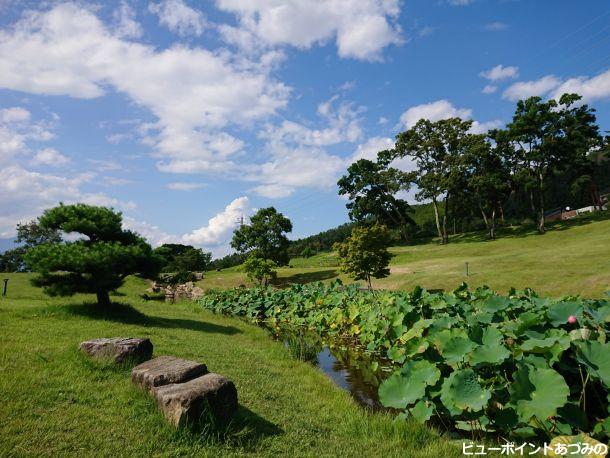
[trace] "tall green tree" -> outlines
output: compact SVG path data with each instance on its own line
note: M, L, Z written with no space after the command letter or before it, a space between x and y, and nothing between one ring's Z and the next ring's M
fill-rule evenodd
M507 127L511 137L516 146L516 162L519 167L516 175L523 186L529 189L532 208L538 212L538 229L540 233L545 233L545 192L547 181L559 171L582 164L594 142L600 140L594 111L585 104L578 104L581 97L575 94L565 94L557 101L553 99L545 101L538 97L532 97L518 102L512 121Z
M389 166L387 161L380 160L376 162L365 159L360 159L348 167L347 174L338 181L339 194L347 196L349 201L346 205L349 211L350 220L360 223L379 223L399 230L402 238L407 242L409 238L409 228L415 225L409 214L410 207L406 201L397 197L398 193L409 189L412 178L410 174Z
M340 266L341 270L356 280L366 280L369 290L372 287L371 278L386 278L390 273L388 266L392 256L388 251L388 247L391 242L391 236L386 226L375 224L369 227L355 227L352 232L351 236L344 242L335 244L335 249L338 253Z
M466 171L466 185L485 223L491 239L496 237L496 223L498 216L503 210L503 203L511 193L511 182L510 171L506 159L510 151L510 143L506 141L506 133L497 131L491 134L494 139L493 143L489 141L483 135L471 136L472 141L463 158Z
M269 207L258 210L256 214L251 217L249 224L245 224L235 230L230 245L240 253L250 253L260 258L273 261L280 266L288 264L289 261L288 250L290 243L285 234L292 231L292 224L290 220L273 207Z
M395 149L382 154L388 159L407 158L414 162L417 170L413 177L418 189L416 197L419 201L432 200L438 236L444 244L449 242L447 224L451 199L465 188L465 174L463 169L462 158L474 139L469 131L472 126L472 121L466 121L459 118L451 118L434 122L424 119L417 122L415 126L404 132L398 134ZM439 207L441 202L444 206L442 216Z
M122 214L107 208L83 204L61 205L47 210L38 219L37 223L41 229L81 234L82 238L74 241L64 241L43 243L32 248L26 253L26 262L38 275L32 280L33 284L40 287L50 296L70 296L76 293L89 293L96 294L98 304L107 307L110 303L109 293L120 287L128 275L137 274L150 278L156 276L161 266L161 259L153 254L152 248L143 238L131 231L122 229Z

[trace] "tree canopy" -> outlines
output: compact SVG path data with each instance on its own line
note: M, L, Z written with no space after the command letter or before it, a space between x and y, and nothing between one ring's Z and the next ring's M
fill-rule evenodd
M230 245L240 253L250 253L254 254L260 258L273 261L279 265L285 265L289 262L288 250L290 243L285 234L292 231L292 225L291 221L273 207L269 207L258 210L256 214L251 217L249 224L244 224L235 230Z
M338 181L339 194L347 196L349 201L346 205L349 211L349 216L352 221L360 223L379 223L399 230L403 239L408 241L409 227L415 223L409 215L410 207L407 202L396 195L401 191L408 191L412 179L412 175L391 167L387 163L380 161L376 162L365 159L360 159L348 167L347 174Z
M38 275L32 280L34 285L41 287L48 294L54 296L68 296L78 293L89 293L96 294L99 305L110 305L109 293L119 288L128 275L137 274L147 277L154 277L160 269L161 259L153 253L152 248L142 237L131 231L122 229L122 214L107 208L83 204L61 205L47 210L38 218L37 225L45 230L79 234L83 237L73 241L55 241L43 243L28 250L25 260Z
M189 245L177 244L164 244L154 249L154 253L163 259L163 264L161 270L164 272L178 272L182 271L189 272L201 272L207 270L211 261L212 254Z
M392 256L387 249L391 241L391 236L386 226L377 224L367 227L355 227L352 232L351 236L343 243L337 243L335 246L339 256L339 262L341 270L356 280L366 280L369 290L371 287L371 278L382 278L387 277L390 273L388 266Z

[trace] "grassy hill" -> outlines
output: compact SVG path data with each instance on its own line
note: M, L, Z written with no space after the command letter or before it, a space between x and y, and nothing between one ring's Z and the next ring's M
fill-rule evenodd
M294 360L282 344L271 339L262 329L239 320L211 314L192 302L175 304L144 302L138 296L148 285L132 277L112 300L123 303L103 312L90 303L92 296L77 296L67 299L46 297L28 283L29 274L4 274L1 278L9 278L8 297L0 297L0 439L0 456L241 456L248 454L271 456L459 456L462 450L429 428L409 422L394 422L389 415L373 414L358 407L347 393L334 385L323 373L311 365ZM176 430L165 422L149 396L131 385L129 368L94 362L79 353L77 346L83 340L112 336L148 336L154 344L155 355L172 355L205 362L210 370L226 375L234 381L238 389L240 406L236 420L225 430Z
M374 288L409 289L417 285L432 289L453 289L464 281L473 286L487 285L501 292L506 292L512 287L521 288L530 287L543 295L581 295L587 297L599 297L610 288L610 220L608 215L601 214L575 220L552 224L546 234L539 236L535 229L509 228L501 232L497 240L489 241L484 234L474 233L452 237L450 244L443 246L435 242L410 246L393 247L391 251L395 256L391 263L391 275L387 278L373 281ZM332 253L323 253L307 259L297 258L291 261L292 268L279 269L279 283L302 282L340 278L347 283L349 279L339 272L336 256ZM216 272L209 272L201 283L204 288L225 288L249 283L238 267ZM469 262L469 276L465 274L465 262Z

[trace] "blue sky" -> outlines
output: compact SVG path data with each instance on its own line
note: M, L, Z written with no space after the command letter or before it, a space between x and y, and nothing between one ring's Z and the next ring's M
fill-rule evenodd
M145 235L152 243L179 242L205 247L218 255L227 253L231 233L239 218L271 204L293 219L295 239L346 222L345 201L337 196L336 181L352 161L391 146L393 137L422 117L434 120L456 115L473 119L477 133L509 122L516 100L533 94L549 98L566 91L580 92L597 111L601 130L610 130L610 6L607 1L537 0L233 0L200 1L172 0L97 2L37 2L0 0L0 238L12 238L16 223L32 219L60 201L109 205L124 212L127 225ZM408 169L412 164L403 160L398 166Z

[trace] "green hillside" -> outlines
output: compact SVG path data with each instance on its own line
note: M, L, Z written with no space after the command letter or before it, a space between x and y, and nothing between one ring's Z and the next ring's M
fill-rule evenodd
M440 245L434 241L424 244L394 247L390 250L396 255L391 262L391 275L387 278L373 281L374 288L409 289L417 285L430 289L452 289L464 281L473 286L486 285L501 292L506 292L512 287L521 288L530 287L543 295L581 295L587 297L598 297L610 288L610 218L606 215L598 215L551 225L547 234L538 235L535 229L510 228L505 230L497 240L487 240L484 234L475 233L455 236L447 246ZM292 268L281 268L278 275L280 284L293 282L324 281L339 278L347 283L349 279L339 272L336 256L332 253L323 253L309 258L296 258L291 261ZM206 288L226 288L248 283L245 274L237 267L217 272L208 272L200 285ZM469 262L469 276L465 272L465 262Z

